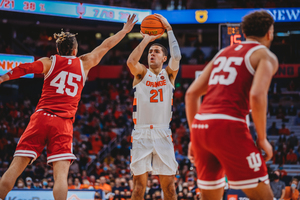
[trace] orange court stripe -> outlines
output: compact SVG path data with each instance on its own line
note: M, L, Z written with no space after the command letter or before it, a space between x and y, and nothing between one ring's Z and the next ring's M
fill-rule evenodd
M134 98L133 105L137 105L136 98Z
M136 119L133 119L134 124L136 124Z

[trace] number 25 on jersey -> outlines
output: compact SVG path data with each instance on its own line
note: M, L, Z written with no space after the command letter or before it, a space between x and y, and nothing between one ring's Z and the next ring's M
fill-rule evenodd
M243 60L243 58L241 57L230 57L227 59L226 57L222 56L216 59L213 64L218 66L212 70L209 81L208 85L214 85L220 83L218 84L225 85L229 85L231 84L235 81L237 74L236 68L231 66L232 63L234 63L234 65L239 66L242 64ZM227 72L230 74L226 77L228 78L225 78L225 75L215 75L220 72L222 71L223 72Z
M75 84L73 81L74 77L78 82L81 81L81 76L70 72L62 71L50 82L51 87L52 86L57 87L56 93L63 94L64 94L65 91L67 95L72 97L76 96L78 90L78 86L76 82ZM70 88L66 88L66 78L67 80L67 84L68 86L72 86L74 88L72 92Z

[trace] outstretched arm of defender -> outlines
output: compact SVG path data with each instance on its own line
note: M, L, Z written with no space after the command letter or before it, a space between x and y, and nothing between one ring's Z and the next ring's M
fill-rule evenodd
M170 57L168 65L166 68L166 70L169 75L170 79L174 86L175 81L179 68L179 66L181 58L181 54L180 50L179 45L175 37L171 26L167 20L166 18L159 14L153 14L158 18L159 18L162 23L167 31L171 57Z
M27 74L34 73L38 74L42 73L46 74L49 70L51 66L51 59L47 57L45 57L31 63L27 63L21 64L13 69L11 70L7 73L0 77L0 84L3 82L10 80L17 79Z
M150 35L141 33L143 37L143 39L140 44L136 47L127 60L127 65L129 68L132 74L132 75L137 76L135 75L141 74L146 70L145 66L140 63L139 62L140 59L144 51L148 44L161 36L161 35L152 36Z
M97 65L101 60L104 55L112 48L116 45L124 38L126 34L130 32L137 21L138 20L134 21L136 16L134 13L132 16L129 16L127 21L124 25L122 30L121 30L113 36L110 37L103 41L102 44L97 47L91 52L87 54L80 56L80 58L83 62L83 65L86 71L93 67Z

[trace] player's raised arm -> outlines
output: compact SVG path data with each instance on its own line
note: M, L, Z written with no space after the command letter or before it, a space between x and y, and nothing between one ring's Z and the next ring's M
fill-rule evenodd
M180 50L179 45L175 37L171 26L167 20L166 18L159 14L154 14L155 17L159 18L163 25L167 31L171 57L170 57L168 65L166 68L166 70L169 75L170 79L173 84L174 85L177 74L179 69L180 59L181 61L181 54Z
M42 73L46 74L49 70L51 66L51 59L47 57L45 57L31 63L23 63L11 70L7 73L0 77L0 84L3 82L10 80L17 79L27 74L34 73L38 74Z
M108 38L103 41L102 44L97 47L91 52L87 54L80 56L80 58L83 62L83 65L86 71L93 67L97 65L101 60L104 55L112 48L116 45L124 38L126 34L130 32L135 24L136 24L137 20L135 22L135 18L136 16L134 13L133 15L128 17L127 21L124 25L122 29L117 33L115 35Z
M252 110L252 116L255 126L257 133L257 143L258 147L264 150L266 154L265 157L266 161L272 157L272 148L267 140L266 129L266 122L267 100L267 96L270 83L271 83L272 77L276 72L278 68L278 61L275 55L268 50L262 49L254 52L250 58L260 57L260 59L257 66L252 85L250 92L250 106Z
M146 70L145 66L140 63L139 62L140 59L144 51L148 44L161 36L162 35L152 35L144 34L141 32L143 39L141 42L134 50L130 55L127 60L127 65L129 68L132 75L136 76L139 74L141 74L146 71Z

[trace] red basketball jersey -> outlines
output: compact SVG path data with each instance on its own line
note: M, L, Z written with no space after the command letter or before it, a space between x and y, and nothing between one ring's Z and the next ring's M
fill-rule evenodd
M215 57L213 61L213 65L209 80L207 92L200 107L199 113L205 113L224 114L239 118L245 119L246 116L249 112L249 95L255 71L251 65L249 58L254 51L266 47L257 42L246 41L239 44L235 44L220 51Z
M74 119L75 114L77 110L79 100L80 100L82 91L86 78L81 60L74 56L65 56L53 55L52 58L52 64L49 72L45 75L41 98L40 99L38 104L36 110L42 109L48 111L61 117Z

